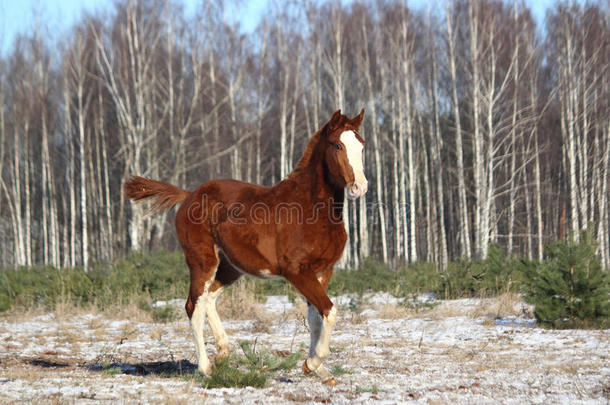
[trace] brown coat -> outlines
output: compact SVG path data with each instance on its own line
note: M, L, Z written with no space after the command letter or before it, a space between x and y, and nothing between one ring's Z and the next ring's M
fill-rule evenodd
M364 143L357 133L363 118L363 111L351 120L339 111L335 112L330 121L313 136L296 168L288 177L271 188L228 179L208 181L191 193L168 184L139 177L132 177L125 186L127 197L136 200L153 199L159 209L165 209L183 201L176 215L176 228L190 272L191 284L186 310L190 318L197 300L209 283L209 293L232 283L243 273L262 278L281 277L293 284L322 315L326 316L333 306L325 293L334 265L341 256L346 242L346 235L341 215L345 196L344 188L354 185L354 175L345 150L339 138L344 131L352 130L360 142Z

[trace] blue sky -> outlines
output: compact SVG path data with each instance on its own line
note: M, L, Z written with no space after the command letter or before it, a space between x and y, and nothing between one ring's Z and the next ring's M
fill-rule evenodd
M11 45L16 35L29 27L43 16L51 32L60 32L69 28L81 15L83 11L94 12L110 8L113 4L113 0L0 0L0 52L5 52ZM251 32L255 29L262 13L270 0L242 0L239 7L232 2L228 2L227 18L236 18L240 23L244 31ZM187 15L191 15L202 0L180 0L184 4Z
M17 33L22 32L33 24L37 20L45 20L51 32L60 32L69 28L80 16L83 10L93 12L110 7L113 1L108 0L0 0L0 52L5 52L10 46ZM240 23L244 31L249 32L254 30L263 12L270 0L242 0L239 7L235 6L229 7L228 18L236 18ZM539 22L543 21L546 9L558 0L526 0ZM411 0L407 2L416 8L425 7L429 1L432 7L446 4L444 0ZM187 13L192 13L201 0L182 0Z

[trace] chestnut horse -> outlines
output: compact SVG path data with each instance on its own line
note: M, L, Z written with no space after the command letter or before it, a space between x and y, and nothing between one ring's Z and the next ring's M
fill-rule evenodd
M311 338L309 356L303 365L304 373L316 372L325 384L337 384L322 363L329 351L330 332L337 319L337 311L326 292L335 264L341 256L347 239L342 216L345 192L352 198L360 197L368 190L362 162L364 142L358 133L365 111L350 120L338 110L326 124L312 137L294 171L272 188L229 179L207 181L192 193L169 184L134 176L125 184L126 197L137 201L151 199L158 211L182 203L175 217L176 229L190 272L190 289L185 308L190 321L197 351L199 372L210 374L211 366L205 351L203 325L206 314L215 338L219 356L228 356L228 340L216 310L216 300L223 288L233 283L244 273L261 278L281 278L291 283L308 301L307 317Z

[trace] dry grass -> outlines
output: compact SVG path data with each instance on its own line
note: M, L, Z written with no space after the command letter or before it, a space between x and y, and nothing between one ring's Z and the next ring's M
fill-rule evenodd
M525 316L532 317L532 307L524 303L518 294L507 292L497 297L491 298L481 299L479 305L469 313L471 317L476 318L483 316L494 318L500 318L514 316Z
M266 312L262 303L256 297L253 286L246 280L242 280L220 295L217 301L217 309L221 319L235 319L239 320L250 319L255 319L261 314Z
M0 312L0 320L4 320L10 322L24 322L29 321L34 317L48 314L50 312L46 309L41 307L32 307L27 309L19 308L13 308L9 310L4 312Z
M344 316L345 319L349 320L350 323L357 325L362 324L366 322L368 318L366 315L361 312L349 311L351 312L346 312Z
M485 317L487 323L491 325L496 318L513 317L533 317L532 307L523 302L519 295L511 292L507 292L497 297L472 299L466 302L453 300L445 301L429 309L420 309L416 311L406 311L403 315L418 318L429 318L435 320L463 316L473 318L478 318ZM388 307L389 319L391 319L392 309ZM396 315L400 317L404 316Z
M305 300L303 299L297 299L295 303L295 308L291 311L286 314L288 315L295 319L305 319L305 315L307 312L307 304Z
M20 362L13 367L7 367L2 369L2 377L6 379L22 379L26 381L37 381L48 377L48 371L41 367L27 366Z
M413 314L415 312L403 306L394 304L384 304L379 307L378 313L377 317L383 319L395 319L404 318Z
M602 371L608 359L603 349L590 347L589 339L596 339L607 346L606 331L588 331L576 336L557 332L557 345L525 344L530 328L481 328L478 317L490 314L511 315L511 304L521 305L517 296L490 299L453 301L442 303L433 308L411 308L398 305L382 305L374 308L379 312L373 318L397 319L393 322L384 322L383 338L379 340L369 318L354 311L342 310L333 337L328 366L346 367L354 372L344 374L333 391L359 403L370 403L374 397L360 394L378 387L382 388L376 399L383 400L385 387L402 396L394 402L407 402L414 399L432 403L477 402L483 393L497 402L516 400L526 403L548 394L548 402L568 402L577 398L591 398L601 402L610 390ZM39 327L25 330L19 325L4 325L2 333L12 332L10 337L1 339L0 374L6 380L2 387L13 387L13 396L7 396L9 402L19 394L17 380L22 380L23 393L31 396L23 401L34 403L77 403L85 401L179 403L190 402L280 402L288 398L307 400L334 400L326 387L318 387L310 377L304 377L298 369L281 375L293 380L292 385L272 380L267 390L224 391L220 394L204 390L195 378L188 380L150 375L145 377L122 372L117 375L90 369L91 365L116 367L113 363L135 364L186 359L193 363L195 351L191 340L189 323L183 313L180 321L169 323L113 322L114 314L99 312L78 322L68 319L69 313L61 311L59 321L53 316L40 318ZM277 346L274 354L299 352L306 357L309 340L306 327L306 304L298 299L294 309L281 314L270 314L268 319L254 320L260 323L255 329L272 327L271 335L262 333L252 340L251 330L242 330L244 322L227 322L225 326L241 329L229 334L232 353L240 353L236 344L243 338L271 348L280 336L275 325L282 325L283 336L294 333L294 341ZM453 341L429 339L431 333L451 334L454 329L445 322L411 322L419 329L405 337L405 329L415 317L440 318L442 314L467 318L458 321L473 326L479 333L463 337L460 327ZM31 354L24 354L21 346L8 346L12 339L18 341L38 341L39 349ZM213 339L210 329L206 327L207 354L214 358ZM416 397L404 396L404 381L408 381ZM141 346L120 345L123 339L145 342ZM46 387L73 387L60 395ZM351 317L359 322L361 317L370 321L362 325L352 324ZM253 295L245 294L255 304L262 305ZM246 300L236 294L237 304L243 305ZM81 344L81 334L89 339L89 344ZM521 391L514 393L513 381ZM229 305L232 294L225 294ZM4 399L0 391L0 403Z
M267 316L258 316L253 320L252 331L252 332L257 333L268 333L271 331L272 321L271 317Z
M90 315L101 315L106 318L117 320L137 320L141 322L154 322L151 312L144 310L137 303L135 299L127 304L117 304L106 307L102 309L94 303L86 306L81 306L63 299L56 303L51 313L57 321L69 320L79 316ZM27 308L15 308L5 312L0 312L0 320L4 320L12 322L25 322L30 320L35 317L49 314L49 309L42 307L29 307Z
M465 307L457 305L450 301L448 302L442 302L440 305L436 306L429 311L423 311L418 314L421 317L430 318L434 320L440 320L440 319L456 317L468 315L472 309L469 307Z

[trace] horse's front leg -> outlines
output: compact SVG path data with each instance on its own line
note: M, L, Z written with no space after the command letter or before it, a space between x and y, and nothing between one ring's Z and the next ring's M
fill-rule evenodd
M316 277L308 273L306 274L287 275L286 279L290 282L304 295L308 302L308 313L307 317L310 329L310 334L311 338L309 356L303 365L303 369L305 373L314 372L321 377L324 383L330 385L336 385L336 382L329 371L324 367L323 362L329 353L330 335L337 319L337 310L326 294L325 288Z
M330 335L337 319L337 312L334 304L327 316L321 316L315 306L309 304L307 317L311 333L311 337L309 355L303 366L304 373L308 373L314 371L322 378L324 383L335 386L336 382L329 371L323 366L323 361L327 356L329 352L330 340Z

